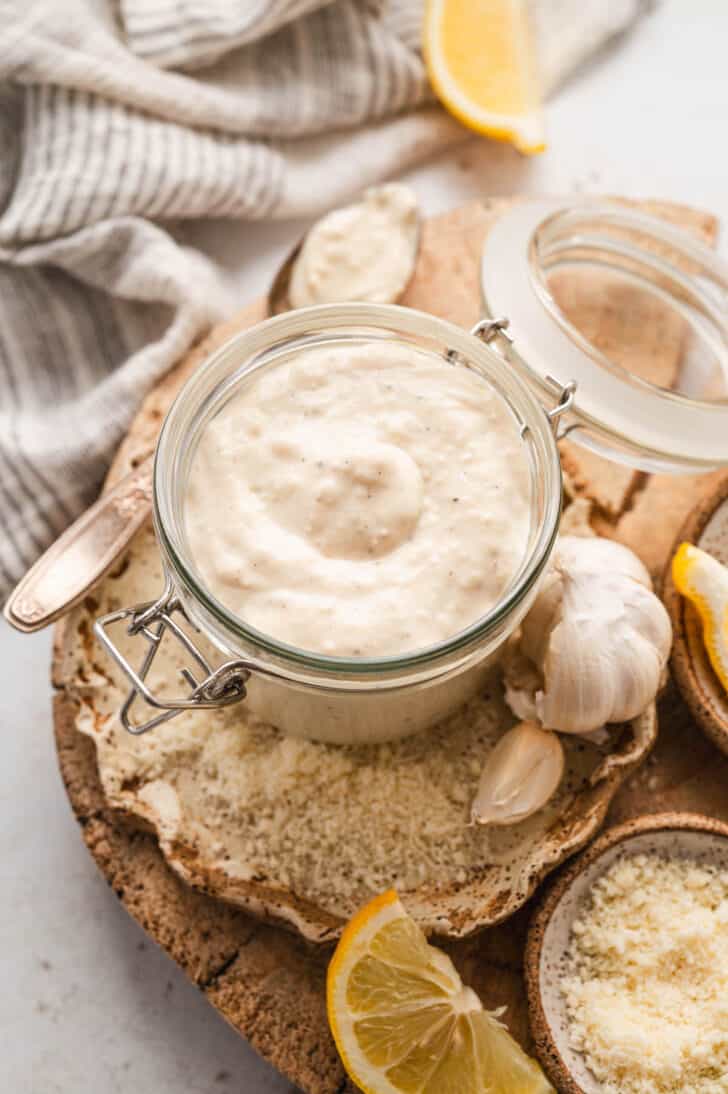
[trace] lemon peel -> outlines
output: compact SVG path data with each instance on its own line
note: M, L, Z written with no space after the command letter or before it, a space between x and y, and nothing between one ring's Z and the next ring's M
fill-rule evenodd
M527 1056L499 1020L500 1012L486 1012L474 990L464 985L449 957L428 943L422 931L408 915L394 890L390 890L370 901L347 925L329 967L327 979L327 1012L334 1039L348 1075L365 1094L554 1094L537 1063Z
M426 9L423 39L423 52L429 78L435 92L445 107L466 126L493 138L509 142L525 154L537 153L545 149L545 134L536 61L526 3L522 0L430 0Z
M728 693L728 568L707 552L692 544L683 541L672 560L672 574L674 583L679 592L692 603L701 619L704 642L712 668L724 688Z

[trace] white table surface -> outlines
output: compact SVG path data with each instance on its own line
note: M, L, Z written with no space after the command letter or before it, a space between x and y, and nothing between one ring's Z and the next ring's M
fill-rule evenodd
M48 674L50 634L21 638L0 622L0 706L5 747L0 774L0 948L4 984L0 997L0 1089L17 1094L281 1094L294 1089L268 1067L214 1012L199 993L129 917L100 877L82 842L59 778L52 738ZM412 172L410 178L427 212L435 212L477 195L591 192L674 199L702 206L728 220L728 4L723 0L666 0L616 48L610 48L548 105L549 147L545 155L526 161L506 147L475 139L443 161ZM301 224L191 226L188 236L222 256L239 288L241 304L262 290L278 262L300 233ZM238 268L244 238L246 263Z

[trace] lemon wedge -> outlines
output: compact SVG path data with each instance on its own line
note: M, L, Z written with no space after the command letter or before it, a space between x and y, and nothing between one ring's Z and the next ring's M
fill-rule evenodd
M423 48L428 75L436 94L449 111L468 127L494 138L509 141L524 153L535 153L544 150L545 138L536 61L525 1L518 0L428 0L424 25Z
M486 1012L474 991L463 984L449 957L429 944L421 930L407 914L394 890L375 898L354 917L345 930L329 967L327 985L327 1011L334 1039L349 1076L365 1094L554 1094L538 1065L525 1054L493 1013Z
M704 641L711 664L724 689L728 692L728 569L704 550L684 541L679 547L672 561L672 573L675 586L696 608L702 623Z

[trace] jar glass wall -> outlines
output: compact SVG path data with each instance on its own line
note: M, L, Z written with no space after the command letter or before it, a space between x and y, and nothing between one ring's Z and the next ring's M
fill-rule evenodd
M557 451L547 414L500 354L466 331L429 315L396 306L348 304L299 310L262 323L228 342L188 381L169 412L158 443L154 476L154 511L156 530L167 571L191 621L227 656L246 658L251 667L247 701L256 713L289 734L342 742L382 740L415 732L440 719L472 695L533 599L556 537L561 504L561 474ZM202 430L236 391L299 350L322 346L384 342L411 345L454 368L469 368L502 398L520 432L530 468L531 516L528 542L521 563L501 598L485 616L436 645L384 657L335 657L297 648L257 630L232 613L204 586L185 538L184 499L189 471Z

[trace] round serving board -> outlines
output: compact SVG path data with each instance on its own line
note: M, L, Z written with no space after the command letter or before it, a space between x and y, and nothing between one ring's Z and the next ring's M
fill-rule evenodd
M343 1094L352 1090L339 1061L326 1022L324 988L329 949L311 946L293 933L252 919L249 915L185 885L166 865L153 835L124 820L106 805L98 779L93 742L75 729L75 704L63 685L69 671L63 622L58 624L54 649L55 729L61 774L85 841L108 882L128 910L204 992L211 1004L267 1059L309 1094ZM715 487L718 476L649 476L621 468L565 443L561 456L574 492L594 501L592 524L600 534L616 537L635 549L655 576L661 572L678 526L698 499ZM644 765L621 787L611 804L608 819L615 822L645 814L673 810L702 812L728 821L728 761L701 735L672 685L660 699L658 744ZM486 232L511 199L474 203L426 222L416 274L404 302L470 327L480 316L479 259ZM467 983L472 985L488 1007L507 1006L505 1020L513 1033L530 1049L521 967L529 905L507 921L467 940L444 944ZM604 346L623 337L625 316L635 334L630 350L657 381L668 385L681 353L681 332L655 313L640 315L638 302L620 301L618 309L606 293L602 306L584 316L590 332ZM108 475L111 483L151 452L167 405L185 378L211 351L235 333L265 316L262 300L211 332L146 399ZM714 239L715 219L693 209L660 203L644 203L640 206L696 233L704 242ZM81 658L94 659L93 637L85 633ZM571 308L579 309L578 288L572 286Z

